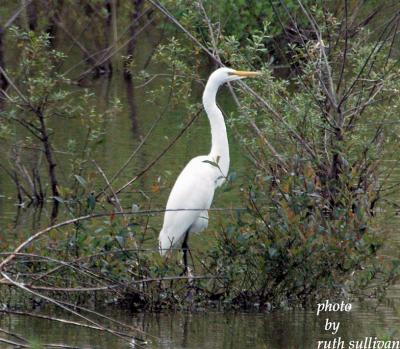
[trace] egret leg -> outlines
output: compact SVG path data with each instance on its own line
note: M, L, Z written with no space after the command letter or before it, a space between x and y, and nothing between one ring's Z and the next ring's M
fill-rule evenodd
M188 243L189 230L187 230L185 234L185 236L182 245L183 258L184 268L183 274L186 275L188 275L189 268L188 267L188 260L187 256L189 248Z

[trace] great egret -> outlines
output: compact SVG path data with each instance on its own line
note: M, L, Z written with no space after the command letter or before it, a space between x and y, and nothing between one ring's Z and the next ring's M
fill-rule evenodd
M223 183L228 173L230 160L228 139L223 115L216 103L216 95L219 88L224 83L258 75L259 72L239 71L224 67L216 70L210 75L203 94L203 105L208 116L211 128L212 144L210 154L193 158L180 173L173 187L168 200L162 228L159 237L160 255L165 255L168 251L182 242L184 272L188 273L187 253L188 249L188 234L202 231L208 227L208 210L211 205L215 189Z

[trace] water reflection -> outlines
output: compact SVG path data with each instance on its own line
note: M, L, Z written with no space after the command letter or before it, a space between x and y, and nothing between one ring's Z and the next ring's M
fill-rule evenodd
M229 314L215 313L188 313L130 314L121 311L108 314L159 338L159 340L152 339L150 344L145 347L156 348L211 348L230 348L237 349L248 348L273 349L318 348L318 340L332 340L338 336L345 342L352 340L360 340L366 337L381 337L386 336L392 340L397 340L395 331L399 326L400 321L392 309L386 308L377 310L357 307L353 307L352 313L326 313L317 317L315 312L299 310L274 312L262 314L248 313L233 313ZM121 349L129 347L127 343L105 333L22 316L2 316L0 320L0 327L7 330L23 335L28 338L35 338L43 342L63 343L80 347ZM341 323L336 337L325 331L324 326L326 318Z
M126 95L127 103L129 111L129 115L131 120L132 126L131 125L132 132L134 137L137 138L138 134L138 126L137 113L137 109L134 97L134 87L131 75L126 75L125 74L124 79L126 90Z

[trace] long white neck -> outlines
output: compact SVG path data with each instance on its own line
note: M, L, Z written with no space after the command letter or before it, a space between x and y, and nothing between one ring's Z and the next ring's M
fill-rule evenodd
M218 107L216 103L216 96L219 86L213 79L209 79L205 88L203 95L203 104L209 120L211 128L212 142L211 150L209 155L215 162L219 158L218 164L224 176L226 177L228 173L230 160L229 153L229 147L225 123L222 112Z

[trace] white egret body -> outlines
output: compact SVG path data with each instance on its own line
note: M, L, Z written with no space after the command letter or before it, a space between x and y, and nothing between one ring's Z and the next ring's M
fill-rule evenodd
M208 211L212 202L215 189L223 183L228 173L230 160L228 139L223 115L216 103L216 95L219 88L223 83L240 79L246 77L258 75L257 72L236 71L228 68L219 68L210 75L203 94L203 105L209 119L211 128L212 144L210 154L193 158L186 166L178 177L172 189L167 203L163 226L159 236L160 253L164 255L168 250L177 246L183 242L182 246L184 254L185 270L187 270L187 264L186 255L188 234L202 231L208 227Z

